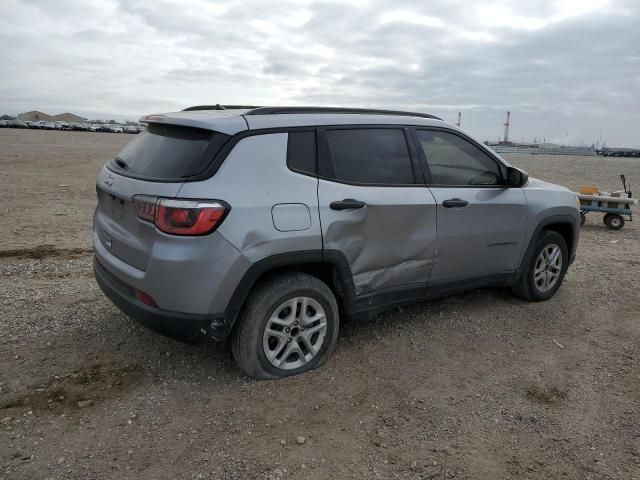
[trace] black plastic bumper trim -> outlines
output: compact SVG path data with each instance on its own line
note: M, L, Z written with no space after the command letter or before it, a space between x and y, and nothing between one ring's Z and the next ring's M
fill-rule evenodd
M124 313L151 330L173 338L191 341L203 336L217 341L225 341L231 330L231 325L227 322L224 314L204 315L170 311L148 306L135 298L133 288L128 285L106 269L94 255L93 267L96 280L103 293Z

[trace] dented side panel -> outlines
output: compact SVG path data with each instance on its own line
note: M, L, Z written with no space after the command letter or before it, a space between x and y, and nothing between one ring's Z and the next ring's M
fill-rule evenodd
M434 198L426 187L394 187L356 186L323 180L319 180L318 192L324 249L342 251L349 262L357 295L389 287L413 284L426 284L432 267L436 245L436 207ZM330 207L330 203L349 198L367 203L364 208L334 211Z

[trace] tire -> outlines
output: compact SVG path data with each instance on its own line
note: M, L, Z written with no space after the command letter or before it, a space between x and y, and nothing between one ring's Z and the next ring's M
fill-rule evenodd
M339 327L339 316L337 303L334 295L327 285L316 277L302 273L293 273L276 276L262 283L250 294L243 314L232 336L231 343L232 352L240 369L249 376L258 379L273 379L296 375L319 367L329 359L335 349ZM295 304L295 315L291 308ZM304 304L305 314L301 313ZM277 334L269 336L269 332Z
M580 213L580 227L583 227L586 221L586 215L584 213Z
M527 261L526 267L512 289L515 294L530 301L543 301L549 299L554 295L561 285L567 270L569 257L567 245L562 235L554 231L548 230L544 230L540 235L537 240L531 256ZM558 248L561 256L559 268L553 269L551 267L544 271L544 262L541 258L544 250L551 251L553 246ZM548 285L546 289L544 283L546 278L550 278L555 275L553 283ZM541 277L543 285L539 285Z
M611 230L618 230L622 229L625 223L625 218L618 214L608 213L604 216L603 220L607 228Z

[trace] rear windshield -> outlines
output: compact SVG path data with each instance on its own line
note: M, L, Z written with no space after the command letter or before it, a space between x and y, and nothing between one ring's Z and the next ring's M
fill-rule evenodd
M230 136L209 130L180 126L156 124L149 124L146 130L128 144L114 159L109 162L109 167L119 173L130 176L161 180L189 178L203 173L229 137Z

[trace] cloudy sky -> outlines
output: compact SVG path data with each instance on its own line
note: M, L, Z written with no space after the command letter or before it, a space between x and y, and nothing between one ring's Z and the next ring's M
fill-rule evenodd
M145 113L177 110L193 104L234 103L269 105L332 105L408 109L434 113L453 123L461 110L463 128L485 140L502 136L505 111L512 111L512 138L519 140L543 139L564 143L593 143L602 134L609 145L640 146L640 0L530 0L526 1L410 0L307 1L295 0L94 0L0 0L0 113L16 113L36 109L54 114L69 111L92 117L136 118Z

